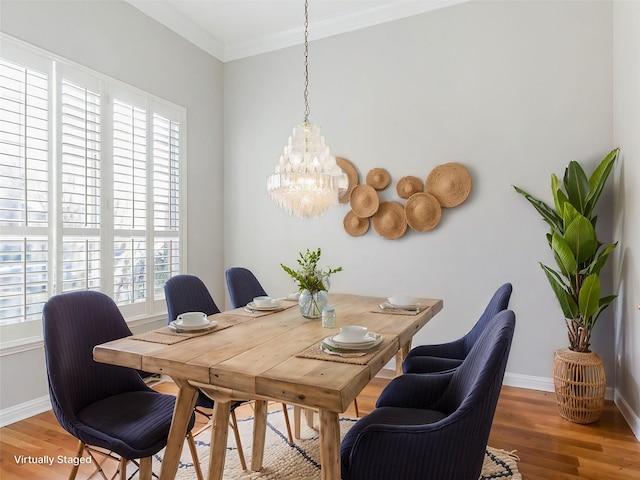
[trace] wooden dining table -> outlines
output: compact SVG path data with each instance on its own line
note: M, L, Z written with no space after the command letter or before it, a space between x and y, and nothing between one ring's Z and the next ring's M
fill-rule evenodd
M442 299L418 298L421 307L415 311L393 311L380 308L385 299L358 295L330 293L328 301L336 310L336 327L332 329L323 328L320 319L312 320L303 318L295 303L279 300L281 307L272 311L252 311L241 308L209 316L218 323L211 331L191 334L171 332L168 327L95 346L93 355L96 361L170 376L179 388L170 431L160 473L160 480L174 479L177 471L182 447L199 389L215 400L208 479L222 480L226 452L230 407L235 400L255 400L251 470L259 471L262 467L266 430L267 402L272 400L318 411L322 480L339 480L341 476L339 414L344 412L373 377L396 355L396 373L400 374L402 361L410 349L412 338L443 306ZM339 356L323 352L319 347L325 337L337 334L343 325L361 325L381 335L381 343L363 356Z

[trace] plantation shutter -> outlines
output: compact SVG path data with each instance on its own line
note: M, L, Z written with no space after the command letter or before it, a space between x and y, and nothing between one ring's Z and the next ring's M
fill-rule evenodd
M179 273L180 261L179 235L180 219L179 189L180 179L180 133L179 122L156 113L153 118L153 158L154 172L153 176L154 226L154 296L156 300L164 298L163 288L167 279L174 275Z
M42 306L51 295L75 290L96 289L113 297L125 318L157 316L167 312L163 286L167 279L180 272L183 253L180 231L180 216L184 214L180 199L180 171L184 166L184 135L185 109L130 86L0 34L3 45L0 60L0 325L41 319Z
M150 167L147 162L148 148L147 112L143 107L115 98L113 102L113 206L114 238L114 297L117 304L129 304L145 300L147 296L147 265L148 261L147 228L148 202L148 174Z
M60 87L60 201L62 230L61 251L61 292L84 289L100 289L102 282L100 262L101 258L101 174L102 170L101 153L101 99L99 82L87 81L84 85L79 82L63 78Z
M0 59L0 168L3 173L0 179L0 226L2 230L2 240L0 244L0 307L3 311L2 318L8 322L30 320L39 318L42 307L47 298L47 290L51 268L49 250L50 245L48 223L50 215L49 186L49 102L48 87L49 77L46 65L32 58L25 58L17 64L9 60L10 49L6 49L4 58Z

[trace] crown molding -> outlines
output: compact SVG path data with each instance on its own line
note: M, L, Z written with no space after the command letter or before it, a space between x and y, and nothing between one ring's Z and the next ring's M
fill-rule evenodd
M470 0L428 0L430 1L399 2L363 9L357 9L350 12L313 22L309 30L309 40L317 40L412 16L466 2ZM225 44L224 53L224 61L231 61L288 47L303 44L304 29L301 24L299 27L289 29Z
M227 62L282 49L303 43L303 26L273 32L263 35L258 35L234 42L223 42L187 18L169 4L161 1L125 0L131 5L221 61ZM315 40L353 31L407 17L416 15L470 1L471 0L421 0L417 1L395 2L364 9L358 9L314 22L309 32L309 40Z
M131 0L124 0L128 3L146 15L157 21L187 40L219 60L224 61L224 46L223 42L189 19L169 4L163 1Z

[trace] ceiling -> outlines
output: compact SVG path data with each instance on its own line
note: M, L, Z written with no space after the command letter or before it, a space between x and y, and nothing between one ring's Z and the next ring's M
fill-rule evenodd
M223 62L234 60L302 43L304 36L304 4L302 0L126 0L132 5ZM309 0L309 39L313 40L330 36L464 2L469 0Z

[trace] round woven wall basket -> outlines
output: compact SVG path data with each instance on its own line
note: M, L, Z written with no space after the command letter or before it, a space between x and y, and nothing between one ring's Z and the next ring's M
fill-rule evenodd
M576 352L566 349L555 351L554 370L554 382L556 397L560 415L567 420L581 424L589 424L597 421L603 408L606 388L606 380L603 362L599 355L593 352L585 353Z

